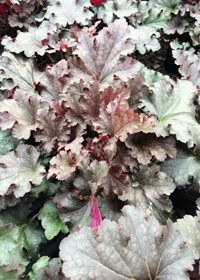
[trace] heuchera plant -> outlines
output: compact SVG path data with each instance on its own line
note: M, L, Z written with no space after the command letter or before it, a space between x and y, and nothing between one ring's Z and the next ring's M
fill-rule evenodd
M13 280L77 279L120 280L124 279L174 280L195 279L199 276L200 240L200 193L200 136L199 111L200 63L198 50L200 26L200 4L195 1L163 0L140 1L126 0L91 1L87 0L0 0L1 23L0 92L0 279ZM137 59L137 55L144 55L161 50L163 41L167 45L179 71L179 78L176 79L147 68L144 62ZM195 200L197 210L193 215L171 204L173 195L176 191L192 196ZM189 40L180 41L184 34Z

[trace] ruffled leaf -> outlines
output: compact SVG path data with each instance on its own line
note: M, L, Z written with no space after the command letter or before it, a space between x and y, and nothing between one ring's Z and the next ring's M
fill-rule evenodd
M66 2L65 0L61 0L56 2L55 3L55 4L51 6L52 5L48 5L46 14L43 16L48 19L49 19L50 22L57 23L63 26L66 26L67 24L72 25L75 21L83 25L88 25L88 21L92 18L93 14L89 9L92 5L91 6L90 0L71 0Z
M26 193L31 190L31 182L37 185L41 183L45 169L42 165L36 163L40 154L35 147L22 144L19 144L15 151L8 152L7 154L0 156L0 180L1 184L0 189L0 195L5 195L11 185L15 183L14 193L16 197L22 197Z
M169 0L171 1L165 0L154 0L150 1L159 9L164 11L163 12L165 13L165 16L169 16L171 12L172 13L176 14L178 13L181 6L180 1L178 0Z
M173 50L172 52L173 56L175 59L175 63L180 66L179 69L180 74L186 79L192 82L193 84L194 85L200 87L200 61L197 55L189 51L179 50Z
M189 215L185 215L183 219L178 219L176 223L177 223L178 229L180 232L184 241L189 247L193 251L195 260L200 258L200 225L199 221L200 217L200 213L198 210L197 212L197 216L193 217Z
M49 113L48 109L43 109L38 113L37 118L37 122L38 128L36 132L34 132L34 136L37 142L41 141L40 148L45 150L49 152L54 148L56 142L58 141L62 141L67 142L70 138L69 133L70 135L70 128L68 125L68 123L64 117L62 116L57 117L55 113L51 111Z
M11 79L12 79L13 83L8 88L6 83L6 86L1 86L2 89L11 89L17 86L21 89L28 93L32 93L35 92L35 88L34 84L35 84L39 83L44 75L44 73L40 72L36 66L35 64L35 60L32 58L26 59L23 55L19 54L20 55L14 55L9 52L4 51L1 56L0 63L0 69L3 70L0 74L0 78Z
M137 74L141 67L141 63L128 57L127 58L127 54L132 52L135 48L134 44L130 42L130 32L126 23L125 19L120 19L110 24L107 28L103 28L98 34L97 36L91 36L87 31L83 31L80 35L79 39L79 43L76 49L73 54L79 56L77 57L69 58L70 71L73 76L71 79L71 83L75 81L75 82L79 82L82 78L83 81L90 81L93 75L97 75L98 80L100 83L100 91L104 88L114 84L119 78L123 81L128 81L128 78L134 78Z
M43 56L48 48L49 48L48 45L42 44L43 40L47 39L48 35L47 36L47 32L49 35L56 31L57 27L52 23L48 21L43 21L41 25L37 28L29 27L29 31L27 32L22 32L18 30L18 32L17 37L13 41L11 37L4 38L2 41L2 45L4 45L6 49L12 52L19 54L20 52L24 52L24 53L27 57L31 57L36 53L37 53L41 56Z
M166 173L169 177L173 178L177 187L180 188L185 188L187 185L187 188L191 195L193 194L194 195L199 196L200 182L200 172L199 174L200 167L200 163L198 155L193 154L186 146L180 145L177 147L177 153L176 160L172 159L168 159L161 163L161 170Z
M150 51L150 50L154 51L154 52L159 50L160 48L160 44L157 38L158 36L159 38L159 33L155 31L156 30L152 27L148 26L139 26L136 28L135 28L131 26L129 28L131 32L130 38L131 38L136 46L136 50L137 50L142 54L146 53L146 51Z
M42 103L40 98L37 94L32 95L28 94L21 90L17 89L14 95L14 99L5 99L0 102L0 125L1 129L5 130L9 128L13 128L12 133L13 136L18 139L23 139L21 138L27 139L29 138L32 130L36 130L38 124L36 121L36 116L38 111L43 108L48 107L48 103Z
M45 242L46 242L46 240L42 229L34 219L28 218L27 217L29 213L29 209L31 205L29 201L23 201L22 203L18 204L14 207L11 207L5 210L1 211L0 216L0 218L4 224L4 225L12 223L12 224L17 226L19 229L18 246L19 244L18 251L23 257L23 247L24 249L25 247L28 252L29 256L35 260L37 259L40 246L40 243ZM22 259L22 264L24 261L24 259Z
M69 86L69 78L66 77L69 71L68 70L68 65L67 61L63 59L58 62L52 66L47 66L46 70L46 74L40 82L42 100L49 102L52 100L54 100L58 101L61 97L61 93L65 92L68 90Z
M171 134L175 134L177 139L184 143L188 143L188 147L192 147L195 146L198 151L200 147L200 126L197 122L195 118L195 111L194 100L196 96L196 89L191 82L178 80L176 84L172 84L164 80L159 80L150 87L151 91L144 94L144 96L142 99L142 104L140 107L144 106L144 110L153 116L157 120L156 122L158 127L157 136L161 136L165 137Z
M188 269L192 270L193 254L187 247L183 246L183 242L181 236L176 227L170 220L166 226L161 226L154 217L147 217L145 213L131 206L125 206L123 209L124 217L120 218L119 224L105 219L98 228L98 234L91 228L85 227L78 233L74 233L61 241L60 248L60 258L64 261L63 268L63 273L72 280L80 278L89 279L94 279L98 278L99 280L108 279L112 280L131 279L164 279L168 278L176 280L187 280L188 276L185 271Z
M127 17L135 15L137 13L138 9L136 4L135 1L129 0L123 1L125 0L114 0L112 1L107 1L100 7L99 8L97 12L97 15L99 19L103 19L104 22L108 24L114 21L114 16L115 15L119 18Z
M154 165L152 166L146 166L140 165L139 167L134 169L131 176L133 181L131 190L128 192L123 194L120 199L127 202L132 205L145 211L148 215L153 214L157 218L160 223L165 224L170 212L172 208L172 204L169 199L169 195L173 192L176 187L172 179L167 177L167 175L159 170L159 166Z
M155 122L146 115L134 113L134 111L128 108L128 104L121 104L117 102L117 104L114 102L110 102L106 108L101 108L100 111L99 117L93 120L93 125L95 126L95 130L102 135L110 135L110 137L114 137L116 139L120 139L123 143L126 139L128 133L136 133L142 131L146 133L148 132L152 132L156 131Z
M156 137L156 135L152 134L143 134L139 133L141 134L135 134L129 135L125 142L126 146L131 149L130 153L132 157L137 158L138 162L144 164L142 165L146 165L149 164L152 158L152 156L155 156L157 160L162 161L164 161L167 157L167 155L174 159L175 159L176 155L176 142L173 136L165 137L166 138L160 137Z

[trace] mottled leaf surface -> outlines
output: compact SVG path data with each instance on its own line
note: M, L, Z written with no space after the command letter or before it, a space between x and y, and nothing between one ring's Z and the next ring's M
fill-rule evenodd
M193 256L191 250L184 246L182 238L175 225L169 220L167 226L161 226L154 217L147 217L145 212L139 210L132 206L125 206L123 209L124 217L120 218L119 224L105 219L98 228L98 234L90 228L85 227L78 233L74 233L63 239L60 245L60 258L64 261L63 268L64 274L72 280L83 279L115 280L130 279L166 279L168 278L176 280L187 280L188 276L185 271L192 268Z
M178 219L176 223L177 223L178 229L179 230L181 234L183 239L189 247L190 248L191 248L193 252L195 257L193 258L198 259L199 259L200 255L200 222L199 224L200 218L200 213L198 210L197 212L197 216L193 217L189 215L185 215L183 219Z

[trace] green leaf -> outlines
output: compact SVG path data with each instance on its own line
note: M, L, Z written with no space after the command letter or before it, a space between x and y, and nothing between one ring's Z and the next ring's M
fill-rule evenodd
M44 177L40 185L35 186L37 185L32 186L31 192L31 196L34 197L38 198L41 193L46 197L52 197L58 190L61 186L61 182L50 178L51 179L47 180L46 177Z
M149 26L140 26L136 28L129 26L131 33L130 37L135 45L136 45L136 50L137 50L142 54L146 53L146 51L150 51L150 50L154 51L154 52L159 50L160 48L160 44L157 38L159 37L159 34L153 27Z
M163 10L158 9L154 7L152 8L151 8L149 12L149 16L142 21L142 26L147 25L154 28L156 30L167 27L166 26L168 20L166 16L164 15Z
M181 234L183 239L192 250L194 254L195 257L193 258L198 259L200 258L200 225L199 221L200 217L200 211L197 211L197 216L193 217L189 215L185 215L183 219L178 219L176 223Z
M52 201L48 200L50 201L46 201L46 202L42 208L40 210L38 215L38 219L41 220L42 225L45 230L45 235L49 241L50 240L53 239L61 230L63 233L67 233L69 231L67 226L61 221L57 213L57 209L55 204Z
M13 225L9 224L4 226L2 222L0 222L0 265L5 265L9 264L11 256L15 251L18 245L17 241L18 241L19 232L19 228Z
M164 14L166 15L164 16L169 16L171 12L172 13L177 14L179 11L180 6L181 8L180 0L151 0L151 1L158 9L163 10Z
M183 145L179 145L178 147L177 145L177 153L176 160L172 159L168 159L161 163L161 170L166 173L169 177L173 178L177 187L180 188L185 188L187 185L187 190L190 194L198 197L199 196L200 182L200 163L199 156L191 152L188 148Z
M17 139L12 136L12 130L10 129L8 129L4 131L0 129L0 155L3 155L10 151L15 149L20 142L21 141Z
M28 275L30 276L30 280L35 280L35 274L37 271L38 270L43 267L47 265L48 265L50 258L51 257L45 256L42 257L37 260L38 261L34 263L32 267L32 271L30 271Z
M30 146L23 144L19 144L15 151L8 152L7 154L0 156L0 180L1 184L0 189L0 195L5 195L11 185L11 184L15 184L16 188L14 189L14 193L16 197L21 197L25 195L25 193L30 192L31 188L31 182L37 185L41 183L43 177L42 173L45 173L45 168L41 165L37 164L38 156L39 158L39 153L34 146Z
M184 143L188 143L188 147L192 147L196 144L196 149L200 149L200 126L197 122L195 116L195 109L194 102L196 95L196 87L192 85L192 83L188 81L179 80L173 84L165 80L159 80L150 87L151 91L144 93L142 100L142 105L139 107L143 107L145 112L153 115L153 117L156 121L158 128L156 135L165 137L171 134L175 134L177 139Z
M185 270L192 269L193 255L190 249L183 245L183 241L181 235L177 230L177 226L169 220L166 226L161 226L153 216L147 217L146 213L132 206L125 206L123 209L124 217L119 218L119 224L104 219L98 229L98 234L92 229L88 227L82 228L79 232L73 233L61 241L60 248L60 258L64 261L63 268L63 273L72 280L83 279L87 280L92 279L104 280L107 279L111 280L146 279L159 279L164 280L168 279L179 280L188 280L188 276Z
M27 219L28 213L29 215L30 202L24 200L24 202L18 204L14 207L10 207L0 212L0 219L4 224L5 225L11 223L19 227L19 233L18 242L19 246L17 251L23 258L23 254L22 251L25 247L28 251L29 256L34 260L36 260L38 256L39 247L42 242L46 242L46 238L45 237L42 229L38 224L38 223L31 218Z

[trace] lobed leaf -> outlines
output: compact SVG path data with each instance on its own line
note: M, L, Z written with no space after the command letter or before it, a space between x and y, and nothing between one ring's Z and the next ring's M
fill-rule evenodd
M5 195L11 185L15 183L14 193L16 197L21 197L25 195L25 193L30 192L31 188L31 182L37 185L41 183L43 177L43 173L45 172L44 166L37 164L37 162L39 155L35 147L23 144L19 144L15 150L7 153L7 154L0 156L0 180L1 184L0 191L0 195Z
M104 22L108 24L112 22L114 22L113 21L116 15L119 18L127 17L135 15L138 11L137 5L136 5L135 1L129 0L115 0L111 1L107 1L102 5L98 8L97 15L99 19L103 19Z
M134 279L166 279L170 277L170 279L179 280L188 279L188 275L184 272L188 269L192 269L193 255L190 249L183 245L182 238L175 225L169 220L167 226L161 226L154 217L146 217L146 214L132 206L125 206L123 209L124 217L120 218L119 224L105 219L98 228L98 234L91 228L85 227L78 232L70 235L61 241L60 248L60 258L64 261L63 268L63 273L72 280L83 279L107 279L111 280Z
M172 54L175 59L175 63L180 66L179 69L180 74L186 79L190 81L196 86L200 86L200 62L198 56L189 51L179 50L174 50L173 49Z
M53 239L61 230L63 233L67 233L69 231L67 227L64 223L61 222L57 213L57 209L55 205L52 201L48 200L49 201L46 201L42 208L40 210L38 215L38 219L41 220L42 225L45 230L45 235L49 241L50 240Z
M60 24L62 26L66 26L67 24L72 25L75 21L83 25L88 25L88 21L92 18L93 14L89 9L91 6L91 4L89 0L71 0L66 2L65 0L61 0L53 3L53 5L48 5L46 14L43 16L46 18L51 22Z
M175 185L172 179L168 177L165 173L161 172L159 166L155 165L151 166L145 166L141 165L138 167L133 169L132 176L131 174L132 180L132 186L130 190L118 198L125 202L145 211L148 215L153 214L158 220L161 224L165 224L170 212L172 208L172 204L170 198L169 200L169 196L175 189Z
M16 89L13 99L5 99L0 102L0 126L3 131L9 128L13 128L12 130L12 134L15 138L20 139L25 138L23 139L28 139L31 134L31 130L35 130L38 126L36 119L37 112L41 109L45 108L49 105L47 103L41 102L41 99L37 94L31 95L19 89Z
M200 163L198 155L197 155L193 153L186 147L180 144L177 148L177 153L176 160L170 159L165 160L161 165L161 170L166 173L169 177L173 178L178 188L184 188L187 186L189 192L190 189L190 194L196 195L199 196L200 182L200 177L199 173Z
M126 146L131 149L130 153L132 157L137 158L138 162L144 164L142 165L146 165L149 164L152 158L152 156L155 156L157 160L161 161L160 162L164 161L167 157L167 155L174 159L176 158L176 142L173 136L169 136L164 138L162 137L158 137L157 138L155 134L145 134L139 133L141 134L132 134L128 136L125 142Z
M144 110L155 117L152 117L158 120L156 122L158 129L155 135L165 137L171 134L175 134L177 139L184 143L188 143L188 147L193 147L194 145L197 150L199 149L200 141L200 126L197 122L195 118L195 110L194 101L196 93L196 89L191 82L187 81L178 80L174 85L170 83L165 80L159 80L150 87L151 91L145 93L142 99L142 104L140 107L144 106Z
M197 216L193 217L189 215L185 215L183 219L178 219L176 223L184 241L189 247L193 251L194 257L195 259L199 259L200 255L200 234L199 236L200 228L199 220L200 218L200 213L198 210L197 212Z
M100 90L105 88L118 82L118 77L125 82L130 78L134 78L141 67L141 63L126 56L127 54L132 52L135 48L134 44L130 42L130 32L125 19L120 19L112 23L106 28L104 28L99 32L97 36L92 36L86 31L82 31L79 38L79 44L73 54L79 56L77 57L69 58L69 63L70 71L73 76L71 78L71 83L76 82L80 82L81 79L86 82L91 80L94 75L97 75L97 78L100 84Z
M35 88L34 84L38 84L44 75L44 73L39 71L37 67L36 66L34 58L28 58L30 59L25 58L22 54L15 55L9 52L4 51L1 56L0 63L0 69L3 70L0 74L0 77L3 78L8 79L12 79L13 81L12 85L9 86L9 88L5 84L5 88L2 84L2 89L11 89L17 86L22 90L26 92L31 94L35 92Z

